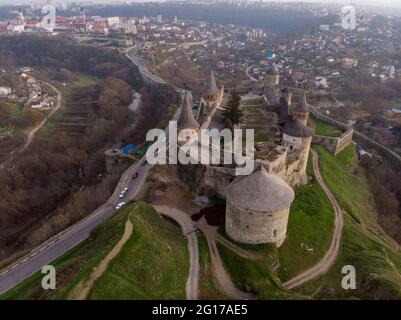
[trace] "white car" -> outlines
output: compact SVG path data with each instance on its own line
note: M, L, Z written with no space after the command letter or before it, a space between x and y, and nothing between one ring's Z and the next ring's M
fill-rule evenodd
M125 192L124 194L123 192L119 194L119 198L121 199L124 198L125 194Z
M118 210L127 203L123 202L120 202L122 203L117 204L116 208L115 206L116 210Z
M128 189L127 187L123 189L124 194L125 193L129 190Z

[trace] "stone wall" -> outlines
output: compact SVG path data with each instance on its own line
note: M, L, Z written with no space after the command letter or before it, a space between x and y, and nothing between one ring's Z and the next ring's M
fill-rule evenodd
M332 137L316 135L313 138L313 143L315 143L321 145L331 153L336 156L339 153L343 150L349 145L351 144L353 136L353 130L354 129L350 128L339 137Z
M227 199L226 206L226 231L229 237L236 241L243 243L253 244L268 243L274 243L279 247L284 241L286 236L289 213L290 208L289 207L279 211L270 213L266 212L258 212L245 210L234 205L230 199Z

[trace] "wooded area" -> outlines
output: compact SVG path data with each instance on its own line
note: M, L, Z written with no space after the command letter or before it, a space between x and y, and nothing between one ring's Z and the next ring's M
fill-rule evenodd
M75 46L62 39L54 40L39 37L5 36L0 39L0 60L9 66L31 66L37 70L44 69L54 75L70 71L89 74L101 79L101 86L98 98L96 119L91 127L86 130L83 136L70 135L66 132L55 131L49 135L38 135L32 145L22 154L15 157L12 164L0 172L0 265L4 266L22 249L30 249L90 213L105 201L111 195L123 168L106 177L105 171L104 150L119 143L140 143L144 141L147 130L156 127L169 116L169 107L175 98L174 91L167 88L161 89L144 86L137 68L116 51L96 48ZM140 92L144 100L139 113L136 128L131 128L127 125L128 115L128 106L131 101L132 89Z

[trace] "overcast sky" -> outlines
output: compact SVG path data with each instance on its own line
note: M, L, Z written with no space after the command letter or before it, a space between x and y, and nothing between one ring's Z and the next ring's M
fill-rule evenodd
M366 4L378 6L392 6L401 7L401 0L304 0L303 2L328 3L334 3L347 4L351 3L358 4ZM13 4L30 3L31 1L35 2L42 3L46 2L46 0L0 0L0 4ZM262 0L265 2L301 2L301 0ZM96 2L107 3L115 1L121 2L123 0L88 0L91 2ZM124 0L130 2L146 2L146 0ZM84 0L71 0L71 2L87 2ZM51 2L61 2L64 0L53 0ZM158 1L163 1L161 0L152 0L153 2Z

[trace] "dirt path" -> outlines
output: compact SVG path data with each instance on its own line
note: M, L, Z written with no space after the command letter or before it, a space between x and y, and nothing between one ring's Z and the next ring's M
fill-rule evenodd
M133 226L130 220L130 216L128 216L126 223L124 232L120 240L104 259L100 262L98 266L94 268L90 276L86 281L82 281L77 284L69 296L69 299L76 300L85 300L88 296L93 285L97 279L101 277L106 270L111 260L112 260L116 257L127 242L131 236L133 231Z
M225 269L220 255L216 243L215 238L207 234L205 234L211 255L211 259L213 272L214 277L218 284L220 288L224 293L233 298L239 300L255 300L256 296L252 293L246 292L240 290L234 285L230 276Z
M195 225L202 231L206 238L210 253L211 253L211 259L213 275L221 291L234 299L241 300L253 300L257 298L253 293L244 292L235 287L230 276L226 271L217 247L217 242L221 244L236 254L246 259L255 260L259 259L260 257L237 246L218 234L217 227L208 225L204 217L202 217Z
M23 146L12 151L6 160L1 164L0 163L0 168L4 168L4 164L7 162L11 161L12 159L15 155L24 151L30 146L34 139L36 133L47 123L48 119L54 115L60 108L62 104L62 97L61 93L56 87L49 83L42 81L41 82L53 89L57 94L57 99L55 108L36 126L32 128L29 132L25 142Z
M242 248L231 242L216 232L215 235L215 239L216 241L224 246L241 257L250 260L255 260L264 259L263 255L255 252L251 252Z
M184 212L178 209L167 206L161 205L153 205L154 209L159 213L167 216L173 219L179 223L183 232L183 234L187 236L188 240L188 248L190 256L190 268L188 277L186 285L186 295L188 300L194 300L198 299L198 294L199 292L198 287L200 271L199 260L199 250L197 236L195 232L195 228L194 224L188 215Z
M343 226L343 214L342 209L334 196L323 180L320 172L318 160L318 155L316 151L312 150L311 151L313 158L313 166L315 177L329 199L333 207L335 215L334 230L330 247L322 259L317 264L283 284L285 288L290 289L297 287L324 274L332 267L336 260L340 250Z

